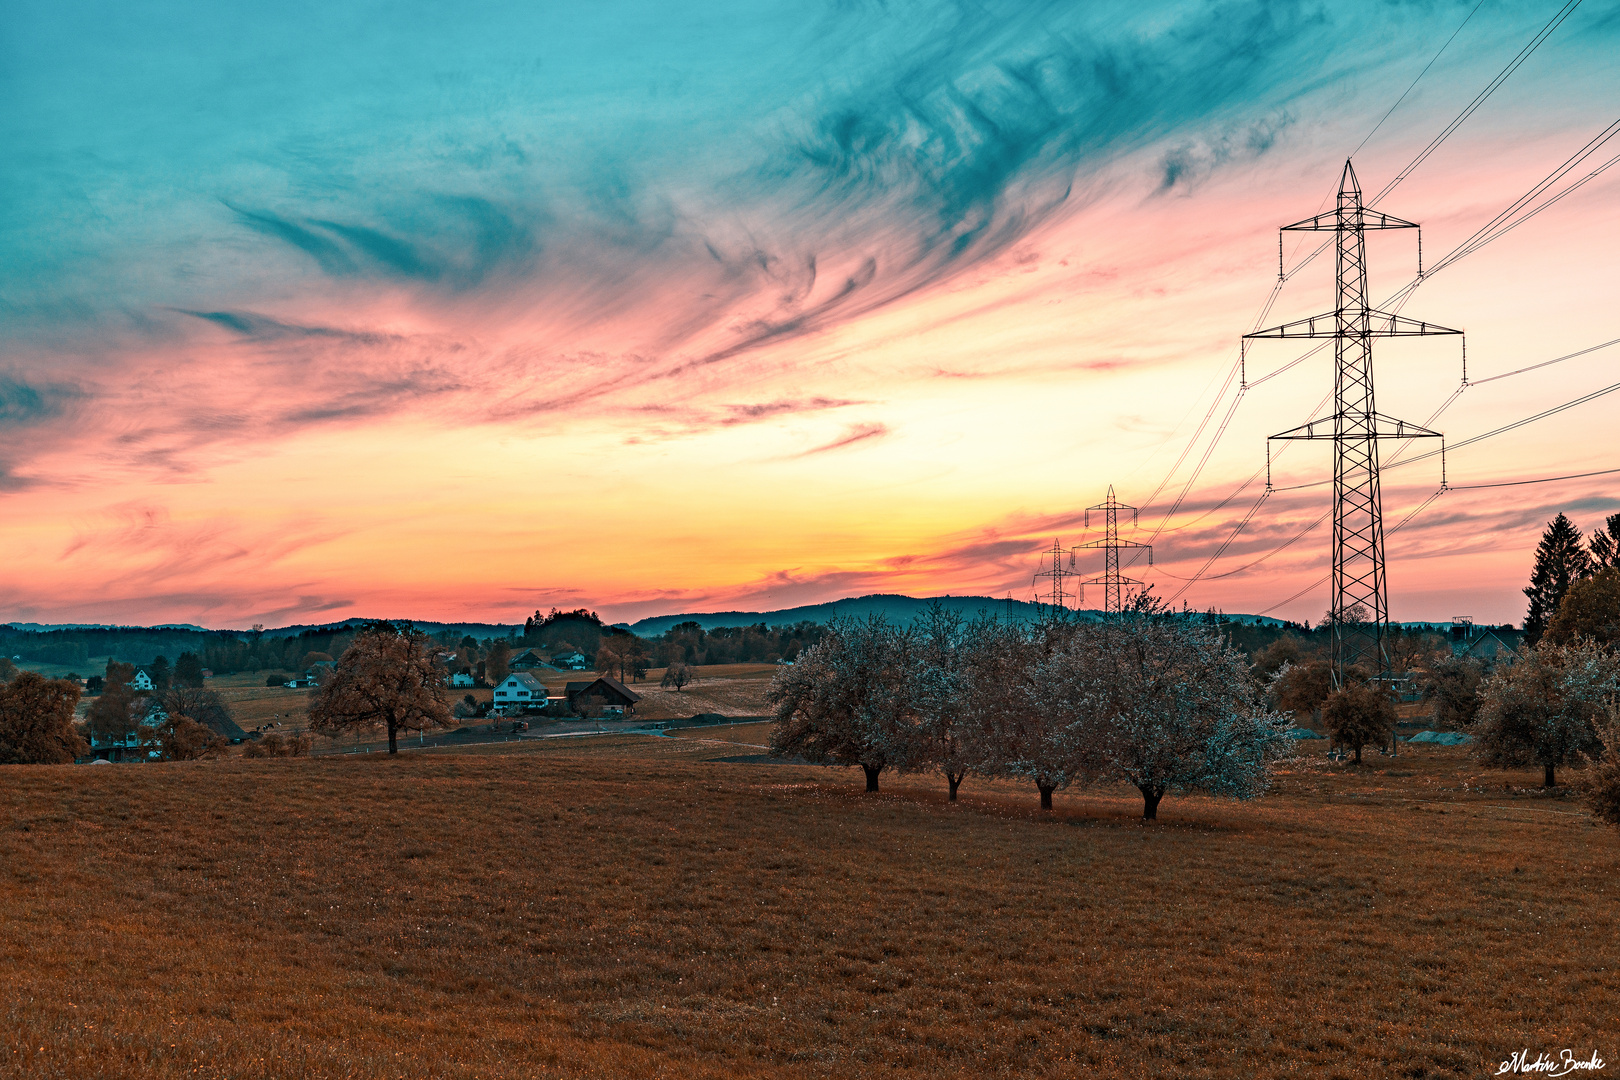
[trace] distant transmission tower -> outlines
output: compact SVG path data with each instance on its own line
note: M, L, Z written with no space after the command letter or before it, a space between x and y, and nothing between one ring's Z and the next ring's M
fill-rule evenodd
M1062 549L1058 540L1054 539L1053 546L1041 554L1051 556L1051 569L1036 572L1033 583L1037 585L1042 578L1049 578L1051 582L1050 593L1044 593L1045 601L1054 607L1066 608L1068 600L1076 595L1064 589L1064 580L1078 575L1073 570L1075 557L1073 549ZM1037 590L1037 601L1044 596ZM1065 555L1068 559L1065 567Z
M1095 510L1105 514L1105 535L1103 539L1081 545L1089 549L1102 548L1105 552L1105 566L1103 575L1081 583L1082 593L1085 585L1102 584L1105 588L1105 613L1117 613L1122 610L1123 586L1130 585L1141 587L1144 582L1120 576L1119 553L1122 549L1146 549L1149 563L1152 567L1152 546L1118 538L1118 515L1120 510L1130 510L1133 526L1137 519L1137 508L1116 502L1114 488L1110 485L1105 501L1087 509L1086 524L1089 529L1089 514Z
M1370 663L1381 676L1388 673L1387 637L1388 609L1378 443L1380 439L1443 438L1438 432L1378 414L1375 408L1371 342L1373 338L1461 334L1455 330L1369 307L1365 231L1380 229L1418 229L1417 224L1366 208L1351 162L1345 162L1336 209L1284 227L1281 231L1334 232L1337 250L1337 303L1335 311L1245 335L1245 341L1257 339L1334 338L1336 369L1333 414L1269 438L1288 440L1331 440L1335 447L1331 613L1333 686L1343 686L1346 670L1359 663ZM1421 275L1421 233L1417 236ZM1279 273L1281 277L1281 241L1279 237Z

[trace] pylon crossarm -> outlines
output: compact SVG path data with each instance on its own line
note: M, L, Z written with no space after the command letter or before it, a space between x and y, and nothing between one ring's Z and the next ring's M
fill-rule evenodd
M1243 340L1299 338L1330 338L1336 336L1339 323L1337 312L1329 312L1243 335Z
M1443 438L1442 434L1413 423L1378 413L1363 414L1342 413L1316 419L1293 429L1269 436L1267 440L1295 440L1380 439Z
M1359 212L1359 221L1356 214L1343 215L1337 210L1325 212L1281 228L1281 231L1336 231L1343 225L1365 229L1391 229L1420 228L1418 224L1378 211L1361 208Z
M1152 545L1116 538L1087 542L1079 546L1090 549L1110 547L1129 548L1146 548Z
M1398 337L1405 336L1462 335L1463 331L1391 313L1369 308L1366 313L1372 326L1369 333L1378 336ZM1377 326L1379 322L1383 323L1382 327Z
M1330 338L1341 336L1343 319L1366 319L1366 327L1354 329L1354 336L1389 337L1460 335L1463 331L1375 309L1368 308L1360 310L1351 309L1319 314L1244 335L1243 340L1272 339Z

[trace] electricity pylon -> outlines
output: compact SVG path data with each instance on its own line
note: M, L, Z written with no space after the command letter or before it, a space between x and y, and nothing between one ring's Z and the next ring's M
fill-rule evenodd
M1144 586L1142 581L1122 577L1119 568L1119 553L1121 549L1145 549L1148 554L1148 565L1152 566L1152 546L1118 538L1118 511L1131 510L1133 526L1137 519L1137 508L1117 502L1111 484L1104 502L1088 508L1086 512L1086 525L1089 529L1089 514L1095 510L1105 514L1105 535L1103 539L1081 545L1089 549L1102 548L1105 552L1104 575L1081 583L1082 594L1085 585L1102 584L1105 588L1105 613L1115 614L1122 611L1123 585Z
M1067 608L1067 601L1075 595L1066 590L1063 583L1065 579L1077 576L1074 570L1075 555L1073 549L1063 549L1055 538L1052 547L1042 552L1042 555L1052 555L1051 569L1036 572L1033 584L1037 584L1041 578L1051 578L1051 591L1046 595L1047 601L1052 607ZM1039 601L1042 595L1037 591L1036 597ZM1063 563L1067 555L1067 568Z
M1451 335L1463 332L1369 307L1365 231L1383 229L1419 229L1417 224L1366 208L1351 163L1346 160L1335 209L1283 227L1281 231L1335 232L1337 253L1337 305L1335 311L1248 334L1245 339L1333 338L1335 351L1334 413L1268 438L1277 440L1332 440L1335 449L1331 613L1333 685L1343 686L1347 670L1358 663L1373 664L1381 676L1388 673L1387 637L1388 611L1378 440L1442 437L1439 433L1376 413L1374 398L1372 338Z

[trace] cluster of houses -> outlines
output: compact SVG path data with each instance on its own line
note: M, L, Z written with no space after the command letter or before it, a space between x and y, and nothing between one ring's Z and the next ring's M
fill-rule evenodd
M613 677L603 676L590 681L568 682L560 695L552 696L545 684L530 671L514 671L493 690L493 711L501 715L511 716L531 712L546 712L556 715L568 713L580 715L592 714L611 717L631 715L641 697Z
M89 731L90 753L86 761L104 760L113 762L154 760L160 754L149 738L149 729L155 728L169 719L170 714L154 691L155 686L148 672L139 668L126 685L136 693L149 695L144 698L136 697L133 707L140 713L137 727L122 733ZM197 718L217 734L234 745L250 738L249 734L227 715L206 715Z
M531 671L541 669L547 669L560 671L571 670L585 670L588 665L587 656L575 649L564 649L546 658L532 648L511 659L509 663L510 671Z

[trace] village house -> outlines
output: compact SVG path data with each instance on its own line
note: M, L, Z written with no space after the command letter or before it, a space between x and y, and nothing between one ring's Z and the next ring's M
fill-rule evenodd
M1477 659L1485 662L1488 666L1499 661L1511 662L1519 657L1518 647L1522 644L1523 632L1505 628L1479 627L1464 616L1453 620L1451 631L1451 649L1455 656Z
M563 670L586 670L587 659L584 654L576 650L571 650L554 654L550 660L551 666Z
M494 689L493 704L495 709L501 711L530 708L544 708L547 703L547 691L544 683L528 672L513 672Z
M603 676L593 681L568 682L565 689L565 697L570 708L577 713L584 713L592 709L599 709L606 715L628 715L633 713L635 703L641 701L641 696L611 677Z
M128 685L131 690L145 692L151 692L154 688L154 684L145 669L138 669L135 674L130 680Z
M543 668L552 670L552 665L543 657L532 648L509 660L509 667L510 671L530 671Z
M469 688L475 686L475 678L470 672L457 672L449 675L449 685L454 688Z

